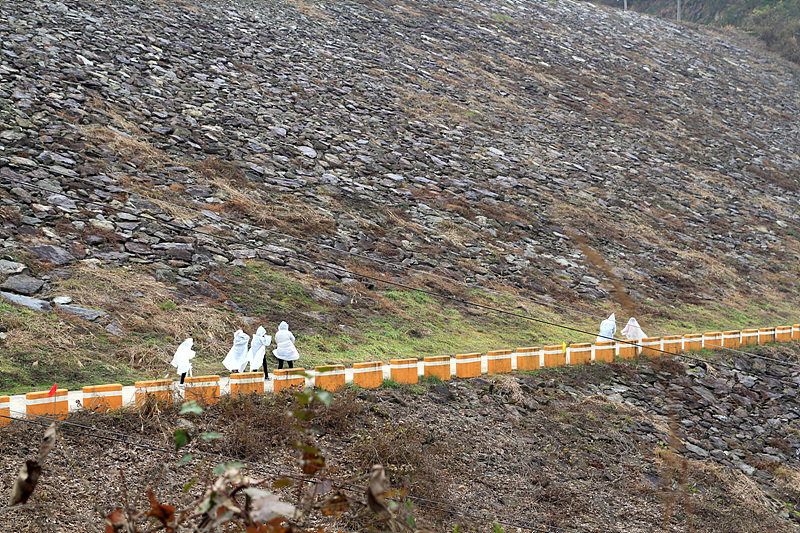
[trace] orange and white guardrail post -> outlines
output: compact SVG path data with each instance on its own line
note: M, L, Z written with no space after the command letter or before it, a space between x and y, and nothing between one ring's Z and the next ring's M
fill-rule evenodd
M487 373L492 374L509 373L512 369L512 350L494 350L487 352Z
M305 368L295 368L293 369L277 369L273 371L273 392L276 393L286 389L303 389L305 386Z
M555 367L566 366L566 347L563 345L549 345L543 347L544 363L544 368L551 368Z
M0 396L0 427L6 427L10 422L11 413L10 410L10 396L6 395L4 396Z
M314 386L326 391L335 392L341 390L346 386L346 380L345 369L344 365L333 365L315 366Z
M446 382L451 379L451 357L446 355L442 356L425 356L423 360L423 369L424 377L434 377Z
M519 371L527 371L541 369L541 347L523 347L516 349L514 354L516 357L516 369Z
M220 375L208 375L206 376L185 377L184 382L184 399L187 401L194 401L201 404L211 405L220 401Z
M123 406L123 396L122 391L124 387L120 384L109 384L105 385L87 386L82 387L83 398L82 405L84 409L90 409L102 412L107 412L112 410L119 409Z
M145 405L150 398L158 403L171 403L173 400L173 381L168 379L135 382L135 403L137 407L141 407Z
M391 379L397 383L412 384L417 384L419 379L418 372L418 360L415 358L409 358L405 359L390 359L390 371Z
M380 387L383 382L383 362L379 361L375 362L353 363L353 383L362 388L372 389Z
M481 363L482 365L482 353L470 353L466 354L456 354L456 376L459 378L470 378L479 376L482 372Z
M577 343L575 344L571 344L569 348L569 365L571 366L587 364L591 363L592 355L592 343Z
M63 419L69 414L68 393L68 389L58 389L51 395L50 391L32 392L26 393L25 397L26 415L31 418L37 416Z

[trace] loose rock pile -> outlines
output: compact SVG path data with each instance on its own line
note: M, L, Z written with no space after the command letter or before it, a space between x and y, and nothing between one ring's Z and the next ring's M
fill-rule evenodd
M768 287L798 285L788 266L798 255L798 231L798 71L740 37L572 2L389 3L382 4L197 0L177 3L11 0L0 5L0 99L0 178L3 251L13 259L24 253L56 266L53 276L77 262L108 265L141 263L188 292L212 298L220 295L205 280L217 265L256 257L338 281L340 274L290 259L305 244L264 230L274 229L333 247L321 253L340 263L343 251L366 255L469 282L503 282L553 297L615 298L623 284L636 302L649 298L696 302L749 290L769 298ZM45 290L47 280L16 277L3 283L13 300L43 309L45 304L26 300ZM248 220L263 229L237 224Z

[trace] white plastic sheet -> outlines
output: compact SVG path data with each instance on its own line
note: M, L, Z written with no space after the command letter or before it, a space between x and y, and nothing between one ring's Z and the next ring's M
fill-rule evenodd
M631 317L625 327L622 329L621 334L625 335L628 340L640 340L646 338L647 336L643 331L640 326L638 322L635 318Z
M248 360L248 343L251 337L240 329L235 332L233 345L223 362L223 364L229 371L234 372L234 371L243 372L247 366Z
M190 372L192 368L191 359L195 357L196 352L192 350L193 342L193 338L188 338L181 343L175 353L171 364L177 368L177 374L181 375Z
M285 361L293 361L299 359L299 354L294 344L295 338L288 328L288 324L284 321L279 326L279 328L275 335L275 341L278 347L272 352L276 357Z
M615 315L613 312L609 317L601 322L599 334L595 342L612 341L614 336L616 332L616 324Z
M253 336L251 340L250 348L248 352L248 360L250 367L250 372L254 372L259 370L263 363L266 347L271 343L272 337L266 334L266 330L260 325L256 332Z

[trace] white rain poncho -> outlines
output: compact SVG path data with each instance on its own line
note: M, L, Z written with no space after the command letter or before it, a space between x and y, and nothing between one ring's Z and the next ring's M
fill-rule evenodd
M631 317L625 327L622 329L621 334L625 335L628 340L639 340L643 339L647 337L641 328L638 322L635 318Z
M250 348L247 355L248 361L250 365L250 372L257 372L263 363L266 347L271 343L272 337L267 335L266 334L266 330L260 325L256 332L253 336L251 340Z
M193 342L193 338L188 338L180 344L174 355L171 365L176 367L178 375L181 375L185 373L191 372L192 368L191 359L195 357L196 352L192 350Z
M615 333L616 333L616 326L615 315L613 312L609 317L601 322L599 334L595 342L612 341Z
M280 323L278 330L275 335L275 341L278 347L272 352L276 357L285 361L293 361L299 359L299 354L294 344L295 338L288 328L288 325L285 321Z
M223 361L223 365L231 372L235 371L242 372L245 370L248 362L248 343L251 337L240 329L235 332L234 337L234 342L232 347Z

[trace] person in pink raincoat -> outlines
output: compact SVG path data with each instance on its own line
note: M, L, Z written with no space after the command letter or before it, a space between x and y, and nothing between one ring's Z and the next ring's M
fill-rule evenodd
M635 318L631 317L625 327L622 329L621 334L625 335L628 340L634 340L638 341L647 337L641 328L638 322Z

